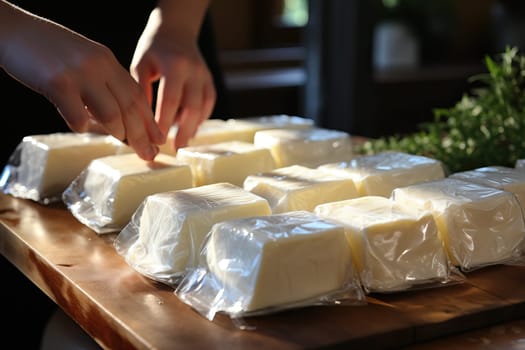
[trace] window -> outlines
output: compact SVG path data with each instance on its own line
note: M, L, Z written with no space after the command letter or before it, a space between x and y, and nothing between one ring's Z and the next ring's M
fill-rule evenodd
M303 31L308 19L308 0L223 0L211 2L211 13L215 29L220 58L230 96L230 103L233 115L248 116L266 114L301 114L300 91L305 82L304 63Z

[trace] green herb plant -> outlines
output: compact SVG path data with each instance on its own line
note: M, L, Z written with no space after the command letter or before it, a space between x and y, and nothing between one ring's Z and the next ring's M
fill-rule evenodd
M518 159L525 158L525 57L514 47L508 47L493 59L486 55L485 64L488 72L470 78L469 83L478 82L477 87L468 92L451 108L438 108L433 110L434 120L420 125L416 132L404 136L396 135L366 141L360 146L357 152L361 154L374 154L382 151L393 150L427 156L442 161L449 173L473 169L479 167L497 165L513 167Z

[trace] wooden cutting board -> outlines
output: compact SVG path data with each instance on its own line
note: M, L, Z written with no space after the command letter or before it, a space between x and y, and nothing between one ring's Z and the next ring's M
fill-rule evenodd
M341 347L348 348L385 349L396 348L525 317L525 267L498 265L477 270L467 274L467 280L461 284L408 292L369 295L367 306L320 306L291 310L275 314L244 319L247 324L255 328L251 331L242 331L227 317L219 314L212 323L178 300L171 289L147 279L130 268L111 246L116 234L100 236L78 222L62 205L46 206L0 194L0 252L16 266L69 314L101 344L108 348L167 349L185 348L200 349L226 348L231 349L261 348L284 349Z

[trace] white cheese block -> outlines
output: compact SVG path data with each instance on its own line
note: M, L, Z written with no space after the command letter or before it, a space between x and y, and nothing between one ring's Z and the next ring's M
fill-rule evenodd
M525 173L514 168L499 166L488 166L466 171L454 173L448 177L471 182L507 191L515 194L522 208L522 210L525 209Z
M352 157L352 149L351 138L349 134L341 131L314 127L306 129L276 129L256 131L254 138L254 145L269 148L275 160L277 168L286 167L292 165L301 165L309 167L315 167L322 164L350 160Z
M351 250L346 240L344 227L339 224L324 220L309 212L290 212L290 213L225 221L213 226L204 251L209 272L213 275L222 290L216 298L222 298L228 311L246 312L292 304L326 295L343 289L357 278L352 259Z
M397 187L402 187L422 182L440 179L445 177L444 169L440 161L427 157L392 151L387 151L376 154L358 157L348 161L321 165L320 168L338 174L348 176L354 180L360 196L377 196L390 197L392 190Z
M213 224L223 221L251 216L262 216L271 214L271 210L266 200L241 188L228 183L219 183L175 191L159 193L148 196L134 214L132 220L119 234L115 242L118 251L134 269L153 279L172 285L189 269L197 265L201 245L206 235L210 230ZM129 241L134 241L131 245L127 247Z
M323 203L358 197L358 195L355 185L350 178L331 174L319 169L314 169L298 165L291 165L293 166L275 169L269 172L250 175L246 178L243 185L244 189L250 191L267 199L270 204L273 213L280 213L299 210L313 211L316 205Z
M308 129L314 127L314 121L308 118L296 116L292 116L284 114L272 115L253 117L239 118L231 118L226 120L227 124L236 127L242 126L253 130L251 142L253 142L253 137L257 131L273 129Z
M17 197L30 199L47 204L53 202L60 201L62 193L67 187L93 159L118 153L128 147L112 136L86 133L66 133L57 133L26 136L17 147L4 171L0 184L5 192Z
M175 157L164 154L158 154L154 161L144 161L134 153L124 154L107 156L93 160L71 184L63 194L64 201L74 216L80 221L98 233L105 233L121 230L129 221L132 215L146 196L156 193L193 187L193 179L191 169L187 164L180 163Z
M438 235L438 228L430 212L417 212L387 198L378 196L367 196L358 198L323 204L317 206L314 212L321 217L337 220L345 225L348 238L363 287L369 292L385 292L405 290L418 285L435 283L447 281L450 276L450 266L447 254L443 244Z
M179 149L176 157L181 161L191 166L193 171L196 186L199 186L222 182L229 182L242 188L243 182L248 175L263 172L269 171L275 168L275 163L271 154L268 149L256 146L252 143L237 141L232 141L206 145L190 146Z
M234 141L253 142L253 136L255 132L254 128L248 125L236 124L227 123L227 122L221 119L207 119L201 123L194 137L188 141L188 146L204 145L230 141ZM175 125L170 128L166 143L159 146L160 152L173 155L176 155L177 152L174 148L174 142L179 126Z
M437 223L440 235L446 246L449 256L454 264L459 266L464 270L510 261L520 254L520 246L525 238L525 231L524 222L520 206L515 196L509 192L457 179L446 178L441 180L432 181L395 189L392 195L394 200L405 205L411 206L432 212Z

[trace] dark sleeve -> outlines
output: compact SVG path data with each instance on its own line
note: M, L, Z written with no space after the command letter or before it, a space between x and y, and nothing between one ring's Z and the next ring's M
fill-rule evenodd
M214 110L213 109L212 118L226 118L230 117L230 108L229 95L226 86L222 69L219 58L219 52L216 43L215 34L215 30L212 19L209 13L207 13L204 19L199 38L199 46L213 76L214 82L216 88L217 98Z

